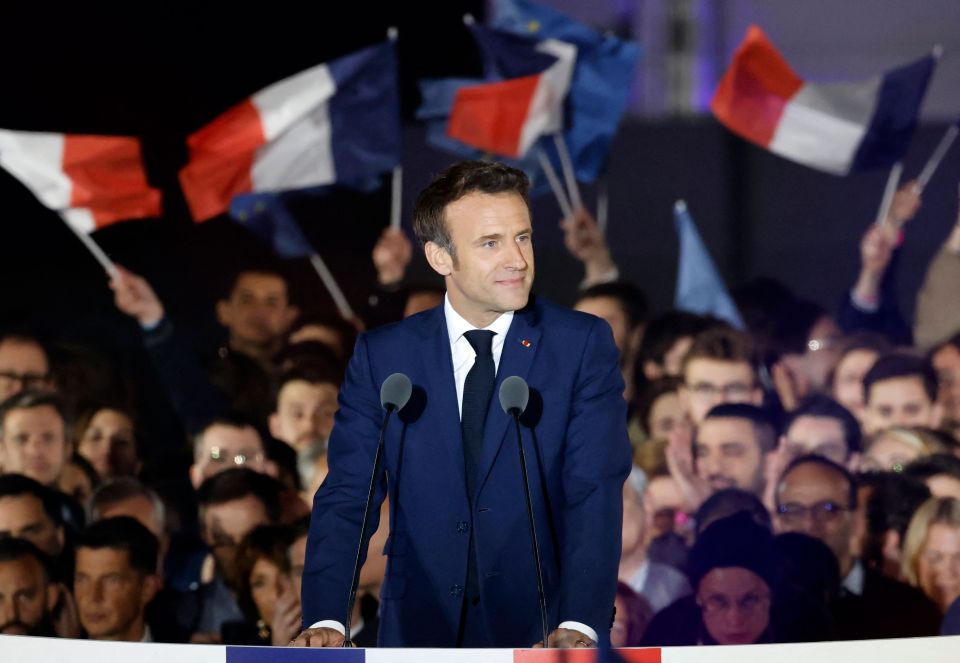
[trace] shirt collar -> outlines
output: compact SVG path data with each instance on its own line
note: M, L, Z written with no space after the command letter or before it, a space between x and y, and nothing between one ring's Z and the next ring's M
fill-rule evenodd
M449 295L445 295L444 302L444 313L450 342L452 347L462 336L466 332L477 328L465 319L458 313L454 309L449 299ZM483 328L492 331L502 339L506 334L512 322L514 315L514 311L509 311L502 314L489 325Z
M850 571L844 579L842 585L843 588L853 595L860 596L863 594L865 582L865 570L861 561L858 558L854 563Z

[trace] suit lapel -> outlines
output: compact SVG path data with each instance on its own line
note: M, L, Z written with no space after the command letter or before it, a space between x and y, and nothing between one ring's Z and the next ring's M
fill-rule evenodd
M512 418L504 413L499 401L499 390L502 383L509 376L519 376L526 380L539 347L541 330L532 297L530 305L515 314L504 343L497 372L496 382L485 422L483 446L481 451L480 472L480 479L478 483L478 494L481 490L512 424Z
M429 427L424 434L438 437L441 444L451 456L452 466L456 468L462 483L465 487L465 465L456 386L454 378L449 336L446 325L443 306L433 309L432 316L425 321L423 330L426 350L421 356L426 369L424 373L427 383L423 387L427 395L427 409L433 413L425 424Z

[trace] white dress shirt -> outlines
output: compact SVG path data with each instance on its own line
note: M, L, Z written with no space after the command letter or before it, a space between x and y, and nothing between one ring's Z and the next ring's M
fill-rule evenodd
M462 418L462 403L465 380L476 359L476 353L468 340L464 337L464 333L477 328L455 311L447 294L444 300L444 313L450 344L452 362L457 394L458 409ZM506 336L514 316L514 312L510 311L502 314L489 325L481 329L494 331L491 348L496 371L498 369ZM568 621L560 623L559 628L576 630L586 635L596 643L598 640L597 633L587 625L577 622ZM325 620L313 624L310 628L327 627L344 633L344 626L339 621Z

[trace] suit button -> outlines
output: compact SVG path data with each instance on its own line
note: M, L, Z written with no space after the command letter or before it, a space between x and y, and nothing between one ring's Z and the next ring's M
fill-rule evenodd
M456 597L460 597L463 592L463 587L459 585L452 585L449 590L450 595Z
M457 524L456 529L458 533L466 533L469 527L468 522L464 521L459 521Z

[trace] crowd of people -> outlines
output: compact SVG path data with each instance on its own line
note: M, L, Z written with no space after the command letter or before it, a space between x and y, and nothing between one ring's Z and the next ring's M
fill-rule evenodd
M732 291L747 329L710 316L675 310L652 314L641 287L624 280L598 225L584 209L563 221L567 249L585 268L575 308L608 321L620 354L635 467L623 488L622 549L612 642L620 646L789 642L960 634L960 303L960 223L931 264L918 299L915 325L908 325L894 298L897 251L922 200L914 182L898 191L888 219L868 229L861 244L860 273L835 312L801 299L773 279L753 280ZM158 391L124 379L117 402L99 402L58 365L48 343L27 329L7 329L0 341L0 633L103 640L286 645L302 630L300 594L312 497L327 474L326 442L334 426L339 388L358 333L443 304L443 289L404 281L414 248L402 229L386 229L371 253L379 283L354 321L301 316L283 272L257 264L240 272L214 310L228 341L207 353L193 344L189 320L174 319L146 278L121 268L110 284L117 308L136 322ZM376 646L379 594L388 560L389 504L385 504L361 576L350 629L356 645ZM161 405L146 398L163 399L186 435L159 449L137 414Z

